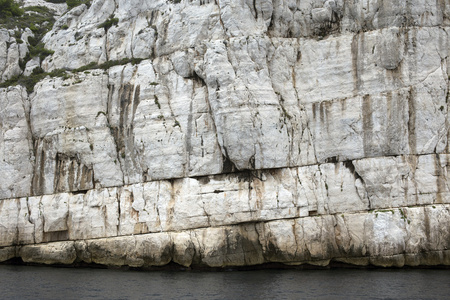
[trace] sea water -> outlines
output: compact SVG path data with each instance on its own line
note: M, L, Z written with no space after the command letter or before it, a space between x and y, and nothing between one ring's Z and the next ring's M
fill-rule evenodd
M79 268L64 268L0 265L0 299L450 299L450 270L430 269L367 269L287 270L232 271L226 272L191 271L140 271Z

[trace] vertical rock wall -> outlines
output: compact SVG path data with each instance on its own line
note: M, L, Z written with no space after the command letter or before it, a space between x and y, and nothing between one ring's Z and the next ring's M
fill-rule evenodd
M56 19L53 29L44 36L45 47L55 52L39 63L45 72L62 69L73 70L60 77L47 77L36 84L32 93L19 85L0 89L0 171L4 176L0 183L0 261L20 256L26 262L73 264L79 262L146 267L174 262L185 266L202 265L213 267L253 265L270 262L324 265L336 261L360 265L394 266L450 265L450 230L448 170L449 160L449 3L445 1L281 1L177 1L96 1L76 7ZM22 71L18 62L6 59L18 44L7 30L0 40L0 69Z

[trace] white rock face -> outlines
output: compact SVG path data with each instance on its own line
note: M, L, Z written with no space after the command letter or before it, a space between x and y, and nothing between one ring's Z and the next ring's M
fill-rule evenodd
M88 74L82 73L65 80L60 78L45 80L35 87L36 91L30 99L31 108L30 119L36 150L36 160L32 185L35 194L50 194L55 192L85 190L99 186L114 186L123 184L123 178L114 141L109 129L106 117L108 95L107 78L102 71L95 71Z
M0 173L7 174L0 182L0 262L19 256L26 262L72 264L81 262L138 267L162 266L172 261L183 266L226 267L278 262L294 265L305 263L323 266L336 262L363 265L387 266L450 265L450 193L448 181L449 150L449 38L450 6L444 1L351 1L257 1L201 0L189 1L93 0L90 6L81 5L60 16L43 40L45 47L55 52L42 61L30 60L23 71L18 64L28 51L26 43L19 45L11 31L0 30L0 72L3 81L23 72L28 76L38 64L47 72L58 69L73 70L62 77L44 77L29 95L24 87L0 88Z
M32 172L34 160L33 145L30 127L28 121L29 109L28 96L25 89L21 87L11 87L7 89L0 89L0 129L2 134L0 136L0 168L3 175L0 181L0 198L4 199L16 197L29 194L31 186Z
M67 4L65 3L54 3L48 2L44 0L22 0L22 6L25 7L29 7L38 6L45 7L53 11L57 16L61 16L63 14L67 11Z
M20 52L21 48L20 46L14 37L14 31L0 28L0 82L5 81L21 73L21 70L19 66L19 59L22 58Z

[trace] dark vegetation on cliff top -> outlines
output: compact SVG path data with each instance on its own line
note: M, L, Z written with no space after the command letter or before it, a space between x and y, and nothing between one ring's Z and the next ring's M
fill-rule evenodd
M22 15L24 11L19 7L19 5L12 0L0 0L0 17L2 18L6 18L16 16L20 16Z

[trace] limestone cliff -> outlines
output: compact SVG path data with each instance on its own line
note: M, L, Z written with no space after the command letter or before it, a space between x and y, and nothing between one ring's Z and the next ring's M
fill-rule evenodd
M26 7L42 6L56 18L37 27L0 29L0 73L4 88L0 88L0 262L17 257L29 262L52 264L92 263L136 267L160 266L173 262L185 266L243 266L274 262L290 265L310 264L325 266L334 261L360 265L391 266L450 265L449 98L450 0L383 1L379 0L105 0L83 1L67 11L67 5L32 0L21 3ZM48 32L40 29L53 24Z

